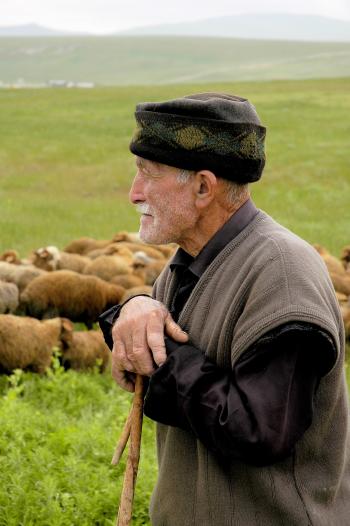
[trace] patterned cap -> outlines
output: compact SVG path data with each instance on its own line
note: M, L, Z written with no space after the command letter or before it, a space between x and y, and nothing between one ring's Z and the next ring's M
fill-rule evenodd
M137 126L129 148L133 154L149 160L188 170L210 169L216 176L241 183L253 182L260 179L265 163L264 141L266 130L262 125L254 107L248 100L235 96L219 93L200 93L164 102L154 103L141 103L137 105L135 114Z

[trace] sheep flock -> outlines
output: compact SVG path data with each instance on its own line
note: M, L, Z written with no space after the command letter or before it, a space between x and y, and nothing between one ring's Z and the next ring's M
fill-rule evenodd
M61 364L67 369L84 370L98 365L101 371L107 367L111 355L99 330L93 327L102 312L136 294L151 294L153 284L165 265L176 249L175 245L154 246L142 243L136 233L119 232L110 240L98 240L85 237L73 241L62 250L50 245L33 250L26 259L21 259L16 249L6 250L0 257L0 373L9 373L17 368L42 373L50 366L54 350L59 348ZM74 323L85 324L87 330L78 330Z
M93 328L100 313L136 294L151 294L152 285L176 249L176 245L151 245L142 243L137 233L119 232L111 240L98 240L86 237L74 240L62 250L52 245L35 249L23 260L16 250L6 250L0 257L0 373L9 373L17 368L43 373L50 365L55 347L60 350L60 357L63 367L78 370L88 369L98 364L101 371L106 368L110 359L110 353L104 342L101 331ZM339 259L319 245L313 245L326 265L338 299L344 322L346 337L350 340L350 246L345 246ZM74 323L83 323L88 330L75 330Z

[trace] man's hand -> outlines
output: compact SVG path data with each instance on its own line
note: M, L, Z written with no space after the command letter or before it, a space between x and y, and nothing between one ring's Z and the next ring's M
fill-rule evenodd
M133 392L135 373L148 376L152 374L157 366L162 365L166 359L166 351L164 339L165 334L180 343L188 342L188 335L175 323L166 307L158 301L144 296L132 298L121 310L120 315L112 330L113 343L112 360L112 375L119 386L128 391Z

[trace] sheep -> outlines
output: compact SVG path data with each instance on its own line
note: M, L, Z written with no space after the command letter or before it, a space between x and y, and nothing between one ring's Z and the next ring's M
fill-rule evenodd
M131 297L135 295L139 295L144 294L151 296L152 294L152 286L143 285L141 286L137 286L126 290L120 301L121 304Z
M178 245L174 243L170 243L166 245L150 245L155 248L162 253L165 258L168 259L173 256L178 247Z
M165 260L164 256L161 251L156 248L156 246L150 246L146 244L142 243L141 243L119 242L121 243L114 243L113 246L117 245L121 247L127 248L133 253L141 251L145 253L149 258L160 260Z
M100 362L100 370L104 371L108 364L110 359L110 352L105 342L101 331L90 330L92 331L80 331L74 332L72 340L67 347L63 349L61 357L61 362L65 369L83 370L94 367L99 359Z
M156 260L158 261L152 261L148 263L141 261L135 261L132 266L133 270L132 274L138 277L143 280L146 285L152 286L159 275L163 269L167 261Z
M90 259L95 259L100 256L105 255L117 255L122 257L130 263L133 261L133 253L127 248L117 243L112 244L105 247L106 248L97 249L87 253L87 257Z
M80 273L82 273L85 266L90 263L90 259L79 254L69 253L60 250L54 246L47 246L47 247L36 249L33 254L33 264L37 267L46 271L63 270L71 270Z
M21 317L10 314L0 315L0 367L2 371L8 373L18 368L35 372L42 373L50 366L54 347L62 348L70 343L72 337L73 325L69 320L58 318L42 321L27 317Z
M87 275L93 275L98 277L106 281L110 281L114 276L119 275L131 273L130 267L127 261L123 258L119 256L108 256L104 255L106 256L101 256L91 261L86 266L83 273Z
M341 260L345 269L348 270L350 270L350 245L347 245L342 249Z
M120 275L113 277L110 281L110 282L121 286L125 288L125 289L129 289L133 287L145 285L144 280L140 277L136 276L132 274L128 274L126 275Z
M113 236L113 242L118 242L125 241L134 243L135 242L141 242L140 237L138 232L132 233L127 232L125 231L121 231L119 232Z
M46 272L32 265L14 265L10 263L0 261L0 279L9 282L15 283L18 287L19 291L22 292L31 281Z
M19 302L19 294L18 287L13 283L8 283L0 280L0 314L13 313L15 312L18 306Z
M331 272L330 274L331 280L336 291L346 295L346 296L350 296L350 273L339 274Z
M60 270L47 273L34 279L20 296L20 308L27 314L40 319L57 316L62 316L76 322L83 322L90 329L100 313L119 302L125 291L123 287L113 284L109 284L95 276L88 276L65 270Z
M347 303L348 299L348 296L343 293L337 291L335 292L336 296L337 300L338 300L339 304Z
M328 252L325 248L318 244L314 244L313 246L317 251L320 255L324 261L328 269L329 273L340 274L344 274L345 270L341 262L335 257Z
M0 257L0 261L5 261L5 262L13 264L18 265L22 264L22 260L21 260L17 251L15 250L8 250L1 254Z
M349 303L345 305L341 305L340 307L343 319L345 331L346 338L350 338L350 305Z
M64 252L71 253L76 253L81 255L85 255L89 252L96 249L103 248L112 243L113 243L113 240L98 240L91 238L87 237L84 237L74 240L70 243L64 248Z

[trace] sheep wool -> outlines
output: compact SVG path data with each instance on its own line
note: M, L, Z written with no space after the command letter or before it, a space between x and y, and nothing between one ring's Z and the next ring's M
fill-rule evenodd
M24 290L29 283L35 278L45 273L45 271L39 269L32 265L16 265L9 263L0 261L0 279L10 282L15 283L18 287L20 292Z
M20 297L20 306L26 314L38 318L62 316L76 322L84 322L90 329L100 313L119 302L125 290L124 288L117 285L107 283L95 276L87 276L66 270L60 270L47 273L34 279Z
M15 312L18 306L19 302L19 294L18 287L13 283L8 283L0 280L0 314L13 313Z
M47 271L62 270L71 270L79 273L83 272L84 268L90 261L88 258L79 254L69 253L60 250L54 246L49 246L37 249L34 253L33 258L33 264L37 267Z
M50 366L54 346L61 348L69 344L74 325L68 320L57 318L49 320L41 321L28 317L21 317L8 314L6 315L0 315L0 369L5 372L10 372L17 368L42 373Z
M74 332L72 340L62 353L62 363L65 368L71 368L75 370L85 370L94 367L100 361L100 371L104 371L110 361L110 352L105 342L101 331L90 330L92 331L80 331Z

